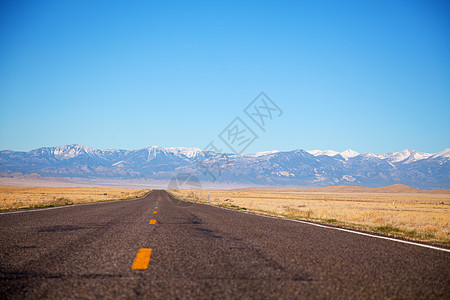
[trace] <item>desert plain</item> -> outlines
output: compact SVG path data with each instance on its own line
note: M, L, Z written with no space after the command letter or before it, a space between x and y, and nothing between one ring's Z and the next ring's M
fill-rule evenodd
M212 204L235 209L281 217L304 220L328 224L336 226L374 232L414 240L450 244L450 190L421 191L404 185L395 185L381 188L349 187L335 187L306 189L286 188L253 188L229 190L174 190L170 192L181 199Z

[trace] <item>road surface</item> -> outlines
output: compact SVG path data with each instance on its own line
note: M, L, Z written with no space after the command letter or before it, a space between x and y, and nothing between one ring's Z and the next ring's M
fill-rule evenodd
M0 298L15 299L65 299L69 298L148 299L254 299L377 298L450 298L450 253L443 251L289 221L250 214L199 204L181 202L164 191L154 191L142 199L0 214Z

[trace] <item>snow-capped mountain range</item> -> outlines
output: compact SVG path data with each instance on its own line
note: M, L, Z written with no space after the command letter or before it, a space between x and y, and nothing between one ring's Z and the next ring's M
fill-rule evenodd
M434 155L432 154L428 153L418 152L414 150L409 150L408 149L398 152L392 152L378 155L371 153L366 153L362 154L362 155L375 157L382 159L386 159L393 163L408 163L428 158ZM348 149L342 152L338 152L333 150L307 150L307 152L315 156L325 155L330 156L334 156L339 155L346 160L361 155L359 152ZM435 154L435 155L440 157L448 155L449 149L445 150Z
M241 155L216 153L195 148L176 147L166 148L155 146L137 150L101 150L81 145L66 145L57 147L45 147L26 152L8 151L0 151L0 173L10 174L15 173L29 174L36 173L45 177L111 178L169 180L178 174L191 174L203 181L222 183L235 183L252 185L314 187L336 185L360 185L374 187L400 183L421 189L450 188L450 148L434 154L407 150L382 154L364 153L360 154L350 149L340 152L329 150L296 150L284 152L275 150Z

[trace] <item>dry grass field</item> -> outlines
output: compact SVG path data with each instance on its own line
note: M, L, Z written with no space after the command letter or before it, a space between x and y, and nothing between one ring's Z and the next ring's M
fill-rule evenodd
M289 218L308 220L350 228L372 231L417 240L450 244L450 194L443 190L441 194L435 194L423 191L412 193L382 191L378 193L318 192L299 192L280 189L244 189L242 190L207 190L197 191L182 190L170 191L177 197L191 201L208 202L208 196L211 204Z
M31 208L46 207L103 201L133 198L139 197L151 191L147 189L102 188L73 188L51 187L6 187L2 186L0 189L0 211Z

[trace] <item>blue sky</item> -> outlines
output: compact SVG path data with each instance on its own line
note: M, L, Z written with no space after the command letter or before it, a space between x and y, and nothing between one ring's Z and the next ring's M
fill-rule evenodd
M450 146L450 5L447 1L245 1L106 1L3 1L0 5L0 149L27 151L39 147L78 143L102 149L118 148L137 149L153 145L168 146L204 147L218 136L237 115L252 128L259 137L244 152L303 149L331 149L339 151L351 148L359 152L384 153L408 148L426 152L438 152ZM264 133L242 111L262 90L283 110L283 115L269 123Z

